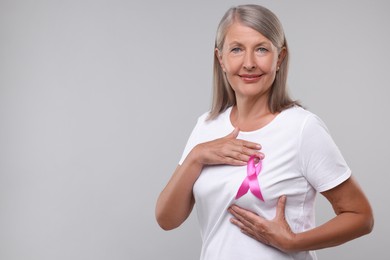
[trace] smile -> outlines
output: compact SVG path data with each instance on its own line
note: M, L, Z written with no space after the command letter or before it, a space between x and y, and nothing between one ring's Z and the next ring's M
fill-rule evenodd
M256 82L260 79L262 75L256 74L242 74L240 75L239 75L244 82L253 83L251 82Z

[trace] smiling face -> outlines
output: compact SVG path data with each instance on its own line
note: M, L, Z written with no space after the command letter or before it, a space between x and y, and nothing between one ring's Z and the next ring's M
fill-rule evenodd
M229 28L226 34L222 50L216 49L216 54L228 81L235 92L237 98L242 97L268 97L270 89L274 81L277 70L285 54L285 49L282 49L280 54L271 41L255 30L238 22L234 22Z

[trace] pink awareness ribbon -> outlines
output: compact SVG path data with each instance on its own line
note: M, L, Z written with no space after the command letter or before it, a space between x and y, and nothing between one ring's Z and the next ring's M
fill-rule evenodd
M256 197L263 201L264 201L260 188L257 177L259 174L262 168L262 163L261 159L256 166L255 161L256 156L252 155L249 160L247 166L247 175L240 186L236 196L235 199L238 199L244 195L250 190Z

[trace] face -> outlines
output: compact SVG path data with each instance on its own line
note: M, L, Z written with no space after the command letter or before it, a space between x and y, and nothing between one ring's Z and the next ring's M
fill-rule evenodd
M236 22L229 27L227 32L222 50L216 49L216 54L224 72L237 97L258 97L263 96L267 97L277 72L279 66L285 55L285 48L279 53L276 47L265 37L262 34L251 28Z

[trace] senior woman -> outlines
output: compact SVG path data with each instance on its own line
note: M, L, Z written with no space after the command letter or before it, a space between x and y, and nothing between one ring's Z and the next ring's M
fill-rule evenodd
M242 5L229 9L222 18L217 31L215 47L214 76L214 97L211 109L199 117L185 148L178 166L157 200L156 217L159 224L165 230L175 229L185 221L195 205L197 209L203 243L201 254L201 260L306 259L316 259L315 250L339 245L369 233L373 227L373 214L368 200L352 175L351 171L324 124L319 117L303 108L289 97L286 87L289 51L281 23L272 11L258 5ZM318 193L324 195L335 210L335 216L320 226L315 226L315 198Z

